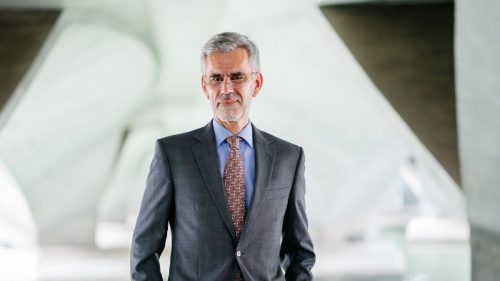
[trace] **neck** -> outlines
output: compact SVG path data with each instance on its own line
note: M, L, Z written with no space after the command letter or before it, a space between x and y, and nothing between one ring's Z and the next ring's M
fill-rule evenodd
M215 120L222 126L228 130L234 135L237 135L248 123L249 119L247 118L244 119L246 120L230 121L223 121L216 117Z

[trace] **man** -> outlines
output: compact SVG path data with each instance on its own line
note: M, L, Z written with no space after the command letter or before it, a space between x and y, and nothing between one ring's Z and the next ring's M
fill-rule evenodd
M209 39L202 51L202 73L201 83L204 95L210 101L214 117L206 126L190 132L161 139L157 141L141 207L134 232L131 253L131 274L133 280L162 280L158 259L164 248L168 224L172 233L172 249L170 261L169 280L182 281L186 280L215 281L313 280L311 269L316 261L311 239L308 233L305 206L304 157L302 148L284 141L257 129L249 120L251 100L258 95L263 83L257 46L245 36L235 33L220 33Z

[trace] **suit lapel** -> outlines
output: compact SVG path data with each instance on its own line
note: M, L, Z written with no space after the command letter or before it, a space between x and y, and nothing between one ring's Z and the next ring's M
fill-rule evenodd
M266 191L269 184L273 169L275 154L274 148L268 140L263 135L260 130L259 130L253 126L253 137L255 152L255 167L256 171L254 189L251 203L246 215L244 227L241 236L242 239L250 230L253 223L258 220L257 216L264 200Z
M231 217L224 193L223 183L220 174L217 163L218 163L218 157L217 155L212 122L210 122L199 134L195 134L193 137L200 140L191 147L205 182L211 196L226 227L235 240L236 238Z

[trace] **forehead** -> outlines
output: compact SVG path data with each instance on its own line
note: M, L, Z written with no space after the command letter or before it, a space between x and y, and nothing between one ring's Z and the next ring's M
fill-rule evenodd
M223 52L213 53L209 54L206 59L206 74L221 73L247 72L251 72L251 66L246 49L242 48L239 48L233 51L224 53Z

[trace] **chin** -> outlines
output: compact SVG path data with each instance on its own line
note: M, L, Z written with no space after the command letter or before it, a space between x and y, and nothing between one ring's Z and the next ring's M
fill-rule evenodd
M217 116L221 121L226 122L236 122L241 120L243 116L243 114L236 114L220 113L222 114L218 114Z

